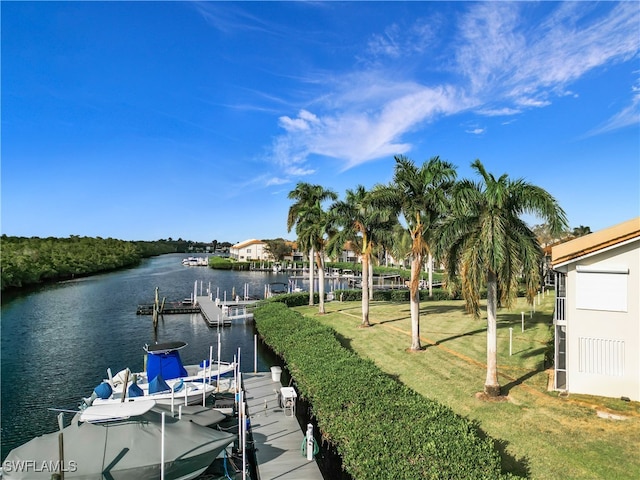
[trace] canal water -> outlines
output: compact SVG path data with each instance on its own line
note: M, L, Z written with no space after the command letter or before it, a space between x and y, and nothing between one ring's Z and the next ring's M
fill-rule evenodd
M202 284L203 293L210 287L215 297L217 291L231 299L232 292L243 296L246 284L250 295L263 298L266 283L288 282L287 274L249 271L243 272L215 270L205 267L188 267L181 264L183 254L170 254L146 260L138 267L46 286L35 291L3 297L1 314L1 455L3 461L10 450L34 437L57 429L56 413L48 408L77 409L82 397L87 397L106 375L108 366L115 373L128 366L133 371L143 370L144 344L182 339L189 344L180 353L185 364L197 363L209 356L209 346L213 345L216 357L218 331L221 335L221 360L230 362L240 347L242 371L254 371L254 329L252 324L236 325L219 330L208 327L199 314L161 316L155 338L151 316L136 316L137 304L153 302L155 287L159 288L160 299L166 297L167 301L180 300L193 294L194 284L198 280L198 295ZM258 341L258 371L267 371L273 360L269 352L263 351ZM306 288L299 279L298 284Z

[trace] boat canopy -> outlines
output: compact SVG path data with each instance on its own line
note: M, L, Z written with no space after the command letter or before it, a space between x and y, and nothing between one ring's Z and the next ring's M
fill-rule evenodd
M187 346L188 344L182 341L174 341L172 342L157 343L150 345L145 345L144 349L149 353L160 354L169 352L174 350L178 350Z
M182 363L179 352L176 350L175 350L164 353L157 353L147 352L147 380L150 384L160 373L163 379L168 380L176 378L189 376Z

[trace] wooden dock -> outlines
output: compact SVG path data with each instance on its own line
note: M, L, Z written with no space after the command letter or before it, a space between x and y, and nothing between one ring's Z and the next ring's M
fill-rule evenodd
M242 373L245 397L251 428L251 432L255 447L256 465L259 480L322 480L323 477L315 460L308 461L301 453L301 445L305 436L295 416L286 416L284 410L279 405L277 394L282 386L279 382L272 381L271 373Z
M225 302L216 302L208 296L196 296L196 304L181 302L171 302L163 305L158 313L163 314L184 314L199 313L209 327L230 326L234 323L243 323L247 321L252 321L253 317L252 307L256 300L237 300ZM141 315L153 315L154 311L154 304L144 304L137 307L136 314Z
M253 312L248 313L247 307L253 305L256 301L242 301L238 300L233 302L225 302L217 303L208 296L196 296L198 306L199 305L201 314L206 323L211 327L224 326L230 326L235 323L243 323L246 321L252 321L253 317Z

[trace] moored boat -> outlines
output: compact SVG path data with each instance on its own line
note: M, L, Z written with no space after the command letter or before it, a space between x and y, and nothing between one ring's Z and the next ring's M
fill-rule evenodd
M37 437L11 451L3 463L2 480L51 479L53 475L61 473L68 479L111 478L123 480L148 480L160 478L163 468L165 480L187 480L197 477L214 461L217 455L236 439L235 435L205 427L188 420L181 420L165 414L163 422L162 412L154 408L154 401L131 403L127 402L112 405L92 406L76 414L70 425L58 431Z
M220 362L204 360L199 364L189 365L183 365L180 355L180 350L188 345L184 341L172 341L143 346L147 353L146 360L146 371L136 373L139 384L149 383L160 373L166 381L179 378L186 382L200 382L215 383L217 378L233 374L236 365L232 362Z

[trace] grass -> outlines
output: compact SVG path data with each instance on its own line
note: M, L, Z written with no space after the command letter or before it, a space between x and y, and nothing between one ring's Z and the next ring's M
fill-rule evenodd
M498 317L498 367L500 384L509 401L500 402L481 400L476 394L482 391L486 372L486 317L476 320L466 314L463 301L438 301L421 303L420 330L423 348L420 352L409 352L411 329L409 303L372 302L370 306L371 328L358 328L361 320L360 302L327 302L325 315L319 315L316 307L296 307L305 315L312 316L335 329L344 346L374 361L382 370L421 394L448 406L458 413L476 421L484 431L495 439L503 458L503 470L536 479L599 479L603 478L640 479L640 403L577 394L565 396L548 390L549 370L545 369L545 352L550 348L553 296L545 296L532 315L522 298L511 311L500 310ZM599 418L597 411L612 413L626 418L622 420ZM512 356L509 355L509 327L513 329ZM525 312L525 331L521 329L521 311Z

